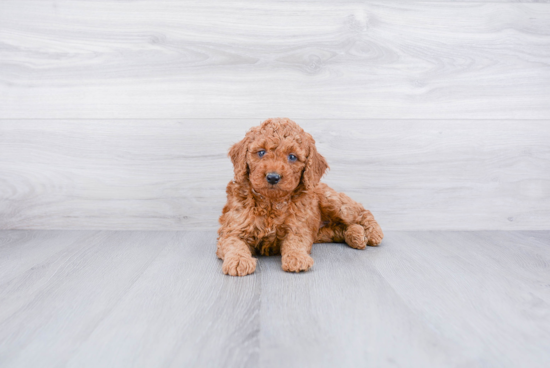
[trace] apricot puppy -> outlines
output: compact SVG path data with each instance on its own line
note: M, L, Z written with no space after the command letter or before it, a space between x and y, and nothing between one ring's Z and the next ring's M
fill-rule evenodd
M339 193L319 181L329 166L324 157L317 152L314 139L294 122L286 117L265 120L260 126L250 129L242 140L231 147L229 154L234 166L234 180L227 185L227 202L219 219L221 226L218 232L217 255L223 262L223 273L234 276L243 276L253 273L256 267L256 259L253 255L282 255L282 270L289 272L307 271L315 263L310 255L313 243L344 242L355 249L364 249L366 245L375 246L382 242L383 232L371 213L360 204L343 193Z

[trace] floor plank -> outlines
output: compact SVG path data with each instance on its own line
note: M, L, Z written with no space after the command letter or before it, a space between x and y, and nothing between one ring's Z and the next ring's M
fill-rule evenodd
M440 335L407 305L383 277L367 261L375 252L384 251L385 247L363 251L354 250L342 244L316 244L312 253L315 263L311 272L304 274L289 274L281 272L280 257L261 260L262 291L261 327L261 367L268 367L382 367L391 366L402 367L455 366L455 358L461 354L451 340Z
M369 260L414 312L423 316L427 323L445 339L450 339L458 347L464 360L457 362L468 366L513 366L545 367L550 361L550 304L538 296L541 292L540 283L547 283L550 278L550 270L546 267L539 268L534 280L520 276L517 265L510 265L518 257L508 248L517 246L514 241L503 241L503 235L494 236L492 232L481 233L459 232L397 232L386 242L385 248L393 248L391 252L384 252L382 248ZM508 258L508 262L497 261L493 258ZM507 238L514 234L504 233Z
M382 246L359 251L342 244L315 244L312 254L316 262L311 272L289 275L281 270L280 257L260 257L256 274L242 278L225 277L221 272L221 261L215 257L215 232L3 231L0 235L0 259L6 267L0 279L0 364L4 367L55 366L133 367L174 366L327 367L384 366L417 367L465 366L472 367L546 367L550 362L550 305L548 288L550 251L550 232L444 231L388 232ZM19 259L21 267L11 266Z
M256 367L259 353L259 297L260 287L258 275L242 278L225 277L221 271L221 263L215 256L215 233L197 233L179 232L166 242L166 246L105 319L101 322L68 362L67 366L74 367L168 366L173 367Z
M291 116L295 118L502 119L550 119L550 68L550 3L384 2L292 2L266 1L249 3L219 2L214 7L210 3L171 1L54 1L3 0L0 4L0 118L264 118L274 116Z
M6 232L2 231L0 234L0 279L2 284L7 282L23 273L27 272L38 264L53 257L67 248L73 246L78 245L80 240L87 234L91 234L93 232L73 231L42 231L38 232L18 231L12 231Z
M216 353L215 357L228 366L242 366L243 361L252 367L258 353L256 344L258 292L254 277L242 279L224 278L215 255L215 234L172 232L95 232L90 236L83 236L71 249L38 263L25 274L1 286L1 315L5 317L0 322L0 363L3 367L16 366L153 366L169 364L176 366L203 366L201 362L214 358L208 353L212 348ZM22 249L19 253L36 253L36 249ZM194 354L200 346L202 354ZM58 239L66 237L56 232ZM48 232L32 233L41 235Z
M90 236L84 233L79 242L50 258L38 263L24 274L2 285L0 295L4 295L1 311L7 310L11 313L0 322L0 358L3 366L51 366L62 365L77 346L87 339L101 320L105 317L163 248L163 244L150 244L153 239L169 238L172 234L120 233L95 232Z

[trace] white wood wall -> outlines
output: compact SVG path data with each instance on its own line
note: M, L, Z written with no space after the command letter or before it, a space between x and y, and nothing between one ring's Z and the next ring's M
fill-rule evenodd
M94 1L54 1L0 0L0 229L171 229L214 228L225 199L224 187L233 175L226 151L252 126L269 117L289 116L313 135L332 168L324 180L338 190L344 191L370 208L386 229L549 229L550 219L550 3L490 2L357 2L335 1L284 2Z

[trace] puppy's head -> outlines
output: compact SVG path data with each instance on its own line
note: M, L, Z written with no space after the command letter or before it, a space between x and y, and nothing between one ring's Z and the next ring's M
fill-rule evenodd
M276 118L266 120L258 127L253 128L246 134L245 138L231 147L229 154L234 166L235 181L242 182L248 180L255 191L268 197L274 197L281 196L293 191L302 183L306 190L313 188L318 182L328 167L325 158L317 152L314 139L294 122L286 118Z

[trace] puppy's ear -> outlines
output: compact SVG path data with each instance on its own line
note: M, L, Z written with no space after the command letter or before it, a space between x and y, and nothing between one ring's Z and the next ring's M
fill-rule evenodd
M315 141L311 137L310 150L309 155L306 160L306 165L303 174L303 182L307 190L316 186L319 182L321 178L329 167L325 159L322 155L317 152L315 145Z
M228 155L233 163L234 169L234 180L237 182L242 182L247 178L248 174L248 168L246 155L248 150L249 141L249 137L247 136L239 142L234 144L230 149Z

